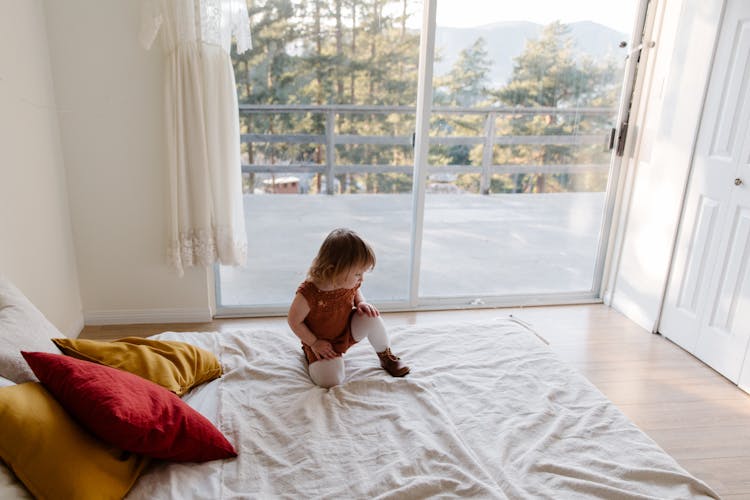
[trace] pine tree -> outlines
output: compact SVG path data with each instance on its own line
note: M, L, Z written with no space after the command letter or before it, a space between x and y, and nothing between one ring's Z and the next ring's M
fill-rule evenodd
M554 22L544 27L539 39L529 41L524 51L515 61L512 75L507 85L494 94L502 105L534 108L538 107L553 108L550 112L534 114L521 114L503 121L498 131L510 135L570 135L574 133L586 133L601 125L601 120L589 119L584 120L574 114L557 113L554 109L590 106L614 106L612 90L620 80L610 60L599 64L575 54L569 27L559 22ZM581 157L594 158L597 147L590 148L581 155L575 147L564 145L544 145L540 146L520 145L506 148L500 160L506 163L530 163L539 165L580 163ZM514 177L514 192L540 192L566 189L569 178L565 173L548 176L542 174L519 174Z
M482 37L478 37L472 45L460 52L450 72L436 82L436 102L445 105L452 105L462 107L476 106L487 101L490 96L489 91L489 75L492 65L486 46L486 40Z
M434 104L439 106L474 107L486 104L490 97L489 78L492 62L489 58L484 38L478 37L473 44L460 52L449 73L435 80ZM483 116L474 114L450 114L434 116L433 125L444 135L475 136L483 134ZM482 145L471 146L462 144L451 146L432 146L430 156L432 164L469 165L475 164L477 160L481 161ZM461 186L471 191L478 191L479 179L478 174L461 174L456 182Z

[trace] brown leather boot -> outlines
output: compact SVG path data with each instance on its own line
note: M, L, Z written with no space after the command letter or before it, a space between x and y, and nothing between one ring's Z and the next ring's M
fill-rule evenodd
M377 354L380 359L381 367L394 377L402 377L409 373L410 369L409 367L400 361L400 358L394 355L388 347L386 350Z

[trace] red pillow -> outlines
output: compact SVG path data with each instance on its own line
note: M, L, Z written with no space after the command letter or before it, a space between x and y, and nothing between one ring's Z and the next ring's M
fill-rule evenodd
M103 441L123 450L159 459L197 462L237 456L233 447L212 423L168 390L150 381L130 373L99 364L62 355L39 352L22 352L23 356L39 380L55 398L78 422Z

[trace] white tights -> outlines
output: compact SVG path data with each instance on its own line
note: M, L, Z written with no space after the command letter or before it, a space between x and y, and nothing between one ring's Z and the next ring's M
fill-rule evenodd
M355 313L351 319L352 337L358 342L366 337L377 353L387 350L390 345L385 325L381 317L370 317L366 315ZM321 359L309 364L309 376L316 385L327 388L344 383L345 377L345 369L343 357L339 356L332 359Z

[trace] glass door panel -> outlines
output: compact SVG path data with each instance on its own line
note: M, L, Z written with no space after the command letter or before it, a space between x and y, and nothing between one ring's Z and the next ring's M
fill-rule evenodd
M247 3L252 17L253 50L233 57L239 97L243 155L244 205L249 248L247 268L219 267L217 274L217 300L220 312L231 313L233 308L267 309L287 307L325 236L335 227L353 228L372 244L378 257L375 272L367 276L362 290L369 300L379 303L407 301L412 211L412 136L415 126L419 32L406 27L421 23L422 1L395 2L388 0L321 0L302 2L255 0Z
M523 303L526 297L596 294L607 225L607 185L613 162L608 142L617 116L626 57L637 2L569 1L488 2L481 0L438 0L435 36L433 96L426 182L414 185L414 145L420 36L426 33L422 24L423 0L319 0L308 2L261 0L249 2L255 47L248 53L233 56L239 96L243 155L244 202L249 251L247 268L218 267L216 274L219 314L286 309L326 233L339 226L354 228L373 244L379 260L375 272L368 276L362 290L371 301L395 309L431 304L480 305L486 302Z
M429 162L426 187L419 283L420 301L454 299L454 303L481 303L488 298L596 292L596 270L605 219L605 198L611 164L610 131L615 126L627 53L621 42L630 40L637 2L589 1L558 2L537 0L492 3L479 0L440 0L437 4L437 22Z

